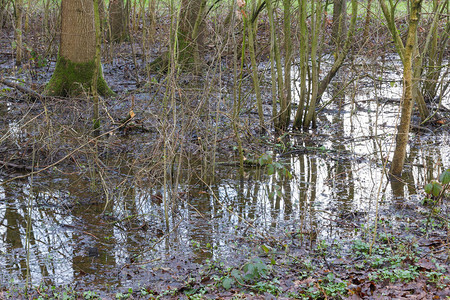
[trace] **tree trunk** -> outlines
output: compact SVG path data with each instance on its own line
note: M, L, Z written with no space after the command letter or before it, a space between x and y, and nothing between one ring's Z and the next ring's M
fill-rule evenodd
M407 38L403 56L404 58L403 63L404 67L403 76L403 92L400 124L398 128L396 139L396 146L390 170L391 174L397 176L401 175L405 159L409 133L413 102L413 66L412 68L414 50L418 24L420 16L421 6L422 0L412 0Z
M307 5L306 0L298 0L299 11L300 43L300 48L299 52L300 56L300 64L299 68L300 74L300 86L299 105L294 119L293 128L296 129L301 129L303 124L304 116L304 109L306 105L307 95L307 80L308 58L308 47L307 18Z
M311 44L311 67L312 73L311 82L312 86L311 95L311 99L307 108L306 114L304 119L303 128L306 132L310 125L313 121L315 113L316 105L318 99L319 77L319 69L317 59L317 55L319 44L319 35L321 27L320 28L323 7L321 1L313 1L311 10L313 18L312 19L312 30L313 34Z
M344 40L347 33L347 0L334 0L333 11L332 33L332 37L334 44L337 48L341 48Z
M23 54L23 41L22 43L23 35L22 31L23 27L23 1L21 0L16 0L15 3L15 32L16 54L16 65L20 65L22 64Z
M365 41L368 37L369 28L370 24L371 16L371 10L372 0L368 0L367 2L366 15L364 25L364 32L363 36Z
M289 127L290 123L291 107L292 94L291 87L291 76L292 54L291 29L291 0L283 0L284 17L283 21L284 29L284 49L285 53L284 64L284 88L282 92L284 95L280 100L280 120L279 124L284 131Z
M45 93L49 95L64 96L72 96L81 94L84 91L88 91L91 87L94 75L97 71L97 89L99 94L104 95L112 95L113 93L107 85L103 77L100 63L95 64L96 44L94 14L94 5L92 0L62 0L61 7L61 32L59 53L56 67L51 79L47 85Z
M206 0L182 0L181 5L180 19L179 21L177 37L178 55L178 63L185 69L198 68L199 61L195 61L199 56L199 52L203 50L204 40L204 20L203 16L206 5Z
M261 94L260 87L260 82L258 74L257 64L256 59L255 40L256 36L254 23L249 19L245 17L244 21L247 22L247 27L248 37L249 45L248 43L250 57L251 59L252 73L253 83L256 99L256 101L261 130L264 130L264 118L263 111Z
M109 12L110 34L110 42L121 42L126 39L127 35L126 21L125 16L125 9L123 0L111 0L109 6Z

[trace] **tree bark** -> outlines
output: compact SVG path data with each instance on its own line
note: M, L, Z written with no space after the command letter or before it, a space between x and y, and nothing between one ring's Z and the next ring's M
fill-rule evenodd
M390 170L390 173L396 176L400 176L402 172L406 154L406 150L409 137L409 133L413 102L413 66L412 68L414 50L418 24L420 16L421 6L422 0L412 0L407 38L404 50L403 61L404 68L403 75L403 92L400 124L398 128L396 139L396 146Z
M347 32L347 0L334 0L333 11L332 33L332 37L334 44L337 48L341 48L346 36Z
M45 92L48 95L61 96L74 96L90 89L96 72L97 72L97 90L100 95L112 95L113 93L109 88L104 79L100 63L95 64L96 46L96 32L94 18L94 6L92 0L62 0L61 7L61 32L59 52L56 67L51 79L47 85Z
M18 66L22 64L23 54L23 31L23 1L21 0L16 0L15 3L15 31L16 55L16 60L15 62Z
M284 95L280 100L280 120L279 124L283 130L287 129L290 123L291 107L292 96L291 85L292 48L291 35L291 0L283 0L284 17L283 21L284 31L284 49L285 53L284 62L284 88L282 92Z
M109 6L109 12L110 34L110 42L121 42L126 39L127 35L126 22L125 15L125 9L123 0L111 0Z
M199 54L203 49L204 43L204 18L203 16L206 5L206 0L182 0L181 5L181 9L177 35L178 57L178 63L185 69L198 68L199 61L197 61Z

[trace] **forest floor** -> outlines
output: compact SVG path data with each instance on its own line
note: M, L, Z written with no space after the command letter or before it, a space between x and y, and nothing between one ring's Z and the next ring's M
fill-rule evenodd
M131 281L138 277L149 283L137 288L104 288L92 287L79 282L68 285L38 285L26 290L22 284L1 285L0 299L390 299L445 299L450 297L450 250L449 199L445 196L437 201L427 200L422 197L402 199L377 212L377 224L367 225L356 212L338 218L334 226L355 231L357 237L331 241L319 241L314 231L286 231L276 236L256 233L235 237L235 247L242 247L239 260L233 261L207 260L201 263L179 260L165 265L146 267L145 261L125 264L118 272ZM63 99L29 100L14 88L3 86L1 101L4 107L0 123L4 129L22 118L33 121L36 117L40 122L18 134L18 143L2 140L0 159L7 168L23 171L29 170L31 153L36 154L39 167L52 165L71 154L70 159L54 166L61 167L65 172L73 171L89 160L90 150L71 152L90 142L89 130L81 132L90 125L90 103L86 100ZM113 99L103 99L105 119L102 132L120 132L106 135L107 139L99 143L100 155L128 156L134 166L148 162L150 157L161 150L162 103L164 88L159 77L154 75L154 84L148 93L142 91L135 79L146 74L135 75L134 70L129 68L131 57L113 59L111 64L105 65L105 75L118 95ZM204 121L217 110L213 103L205 112L206 117L196 118L193 111L185 124L192 125L180 134L186 152L195 153L210 149L209 138L214 130ZM17 70L12 67L12 62L3 62L2 73L3 77L15 77L25 82L24 86L31 86L30 77L41 89L50 76L48 65L37 66L37 59L32 59L28 69ZM276 144L258 136L256 115L248 113L248 124L243 139L246 151L259 155ZM235 142L227 142L218 147L217 153L236 162ZM188 87L176 101L191 98L197 85L190 85L195 78L187 76L180 79ZM215 140L233 140L232 126L224 121ZM319 147L324 137L319 132L316 137L308 135L312 145ZM137 115L133 121L118 129L131 111ZM18 174L8 171L1 175L10 180ZM218 94L211 94L211 102L219 101ZM207 251L210 246L200 245L198 251ZM266 96L265 105L270 108L270 99ZM3 61L9 56L2 54ZM7 73L8 67L15 72ZM194 98L201 103L203 98ZM151 146L144 141L152 141Z
M448 213L443 213L440 206L424 206L420 203L401 203L395 213L398 220L415 219L421 226L412 225L408 226L401 222L394 224L380 218L375 239L373 235L374 229L355 222L354 216L349 216L348 223L341 225L354 227L356 231L361 231L363 238L351 241L343 240L331 244L308 241L308 236L294 232L286 234L281 242L269 241L252 237L238 237L256 245L252 251L243 251L242 257L252 257L236 265L230 262L208 261L203 264L176 261L170 266L152 269L148 279L148 285L143 285L140 289L124 288L103 290L91 289L87 286L50 286L40 285L25 292L22 286L0 291L0 297L7 299L203 299L445 299L450 297L450 276L448 226ZM145 266L138 264L128 264L123 271L131 278L140 276ZM290 244L283 247L282 242Z

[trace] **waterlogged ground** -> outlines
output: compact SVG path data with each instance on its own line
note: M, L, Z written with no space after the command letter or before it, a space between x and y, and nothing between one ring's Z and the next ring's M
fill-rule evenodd
M243 179L239 175L234 139L225 132L220 143L230 145L219 147L214 167L205 168L199 156L175 158L165 177L142 176L144 167L129 162L144 155L149 139L159 135L154 118L147 118L130 132L107 136L105 143L127 148L119 154L102 151L102 144L96 151L80 147L80 151L95 152L97 160L82 160L73 153L66 158L65 167L56 164L51 169L18 179L12 179L30 172L23 166L5 165L1 171L0 202L0 279L3 297L14 298L24 294L24 285L33 286L31 297L63 297L64 293L74 295L111 297L238 298L374 298L413 295L419 299L449 296L449 207L448 196L436 204L424 204L424 185L437 178L450 164L450 140L448 123L414 130L411 137L403 182L392 185L385 174L393 148L401 88L396 69L381 69L376 66L372 68L387 80L375 83L363 76L320 113L319 128L310 134L288 134L280 138L252 136L245 140L247 162ZM7 95L2 98L2 116L13 115L15 121L2 120L3 134L26 162L33 153L24 143L32 136L38 136L39 126L24 129L21 111L40 113L39 104L19 102ZM121 101L109 106L112 117L123 115L133 105L138 113L148 110L157 91L152 94L125 92L126 81L113 80L112 74L122 68L105 67L105 75L122 94ZM65 149L55 150L48 146L47 157L60 158ZM322 101L328 101L344 82L339 80ZM11 150L1 148L3 162ZM202 138L190 131L192 142ZM441 110L441 114L448 120L449 110ZM448 96L442 104L450 108ZM376 224L378 235L372 235ZM63 107L63 102L52 107Z

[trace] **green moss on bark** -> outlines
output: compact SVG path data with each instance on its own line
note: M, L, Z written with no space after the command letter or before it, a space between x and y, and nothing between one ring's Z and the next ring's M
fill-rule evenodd
M45 94L52 96L61 96L66 97L73 96L77 96L83 93L83 91L89 91L91 87L95 66L94 60L84 63L74 63L60 56L59 57L54 72L45 89ZM103 96L110 96L115 94L108 86L105 80L104 80L102 72L99 72L97 83L97 89L99 94Z
M187 34L180 31L178 33L178 62L181 67L185 70L191 70L194 64L194 51L196 51L195 46L194 48L194 43L188 40L188 34Z

